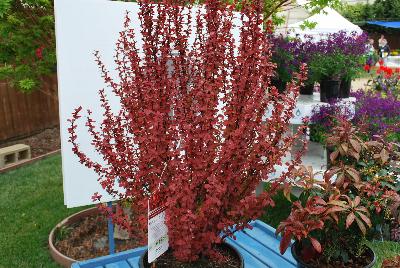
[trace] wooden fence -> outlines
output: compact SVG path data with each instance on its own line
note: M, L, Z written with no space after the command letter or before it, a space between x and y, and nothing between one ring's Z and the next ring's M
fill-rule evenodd
M28 94L23 93L11 87L5 81L0 81L0 143L4 142L4 141L27 136L38 132L47 128L53 127L59 124L58 104L57 93L57 80L55 76L54 77L46 78L40 90L36 90Z

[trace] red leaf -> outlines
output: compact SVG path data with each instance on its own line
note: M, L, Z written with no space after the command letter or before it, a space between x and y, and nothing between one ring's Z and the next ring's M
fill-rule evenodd
M352 212L347 216L346 221L346 228L349 228L354 221L355 220L355 216L353 212Z
M322 247L320 243L315 238L309 237L310 240L315 250L319 253L323 252L322 251Z
M287 249L289 246L291 242L291 238L292 236L290 232L289 231L285 231L285 232L281 240L280 245L280 253L283 254L284 254Z

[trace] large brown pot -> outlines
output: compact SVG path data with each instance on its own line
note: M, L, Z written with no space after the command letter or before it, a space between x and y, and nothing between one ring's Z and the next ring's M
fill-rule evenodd
M77 260L68 257L59 252L54 245L55 234L57 230L58 229L64 226L70 225L75 223L88 216L98 215L99 211L97 207L93 207L79 212L72 215L66 218L56 225L50 232L48 240L49 250L52 257L57 263L64 267L66 267L70 268L73 263L77 262Z

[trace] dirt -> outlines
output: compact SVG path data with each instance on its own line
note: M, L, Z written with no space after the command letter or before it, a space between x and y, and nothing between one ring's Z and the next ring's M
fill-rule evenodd
M382 264L382 268L399 268L400 266L400 256L396 256L396 257L389 259L384 260Z
M0 148L2 148L17 144L25 144L31 146L31 156L32 158L46 154L61 148L60 137L60 131L58 126L56 127L44 130L34 135L24 138L6 142L0 142Z
M58 251L64 255L76 260L85 260L97 257L104 256L109 254L108 240L107 219L102 215L96 215L94 216L88 216L75 223L56 230L54 244ZM168 251L157 259L156 268L240 268L240 259L230 247L224 246L219 246L215 248L222 256L222 262L214 261L210 261L209 259L203 258L195 262L187 263L178 262L173 256L172 252ZM116 252L119 252L143 246L143 243L134 238L124 240L115 239ZM153 267L151 266L145 261L145 267ZM147 260L147 254L143 257Z
M56 231L54 244L58 251L71 258L77 260L85 260L97 257L104 256L109 254L107 221L105 217L101 215L94 216L88 216L83 218L79 221L69 226L66 226ZM136 239L133 238L124 240L115 239L116 252L120 252L138 247L143 245Z
M221 261L214 261L206 258L202 258L197 261L189 263L183 263L176 260L173 255L172 251L168 251L158 258L155 265L156 268L237 268L241 267L240 259L234 250L229 247L225 245L220 245L215 248L218 253L223 257ZM144 263L145 268L153 268L152 264L147 264L149 263L145 262ZM146 260L147 255L143 256Z
M365 267L370 264L373 260L373 256L372 251L368 249L368 250L363 251L365 252L360 256L349 256L349 258L348 262L344 263L341 261L336 261L332 260L328 263L327 263L325 258L313 258L306 262L309 268L361 268Z

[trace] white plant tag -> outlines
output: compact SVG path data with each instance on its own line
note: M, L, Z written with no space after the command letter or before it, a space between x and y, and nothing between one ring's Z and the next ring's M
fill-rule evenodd
M149 209L148 217L148 263L151 263L168 250L169 244L168 233L168 229L165 223L166 210L167 209L163 206L150 211ZM149 203L149 207L150 209L150 201Z

